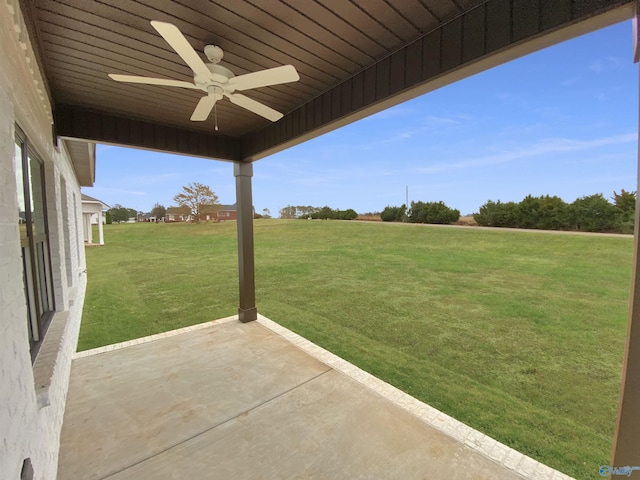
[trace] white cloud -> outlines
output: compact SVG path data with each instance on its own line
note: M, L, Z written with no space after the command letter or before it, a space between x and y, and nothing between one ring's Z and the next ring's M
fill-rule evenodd
M145 196L147 192L122 189L113 188L107 187L96 186L92 187L92 191L100 193L100 192L116 194L130 195L139 196Z
M601 73L604 69L604 66L602 62L598 60L590 64L588 68L590 68L588 69L597 73Z
M581 151L604 146L638 141L638 137L636 133L631 133L622 135L589 140L577 140L560 138L544 140L526 147L503 152L499 154L455 162L434 164L430 166L416 169L417 173L440 173L448 171L465 169L510 162L515 160L543 155Z
M570 77L572 78L568 78L560 83L561 86L570 87L576 85L580 79L579 77Z
M621 68L623 65L623 61L619 57L613 56L608 56L604 58L595 60L591 63L588 68L592 71L596 73L601 73L606 70L613 70Z
M375 142L370 142L366 145L366 149L370 149L384 145L413 138L426 133L434 133L435 130L459 126L471 120L471 117L463 114L455 114L446 116L430 115L413 122L415 128L411 128L402 131L393 133L388 137Z

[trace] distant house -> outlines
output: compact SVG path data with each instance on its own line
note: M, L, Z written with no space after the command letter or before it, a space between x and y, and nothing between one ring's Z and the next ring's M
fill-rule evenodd
M217 218L219 221L232 220L237 220L237 207L235 203L231 205L218 205L218 212ZM252 211L255 218L255 209L256 208L252 207Z
M155 223L158 221L157 218L150 213L144 213L146 214L139 215L138 220L140 222L148 222Z
M166 209L165 222L176 222L191 221L192 219L190 208L185 206L181 206L179 207L169 207Z
M231 205L219 205L217 213L217 221L232 220L237 220L236 204L235 203Z
M214 221L237 220L236 203L229 205L218 204L212 205L206 205L202 206L200 214L200 221ZM188 207L182 206L184 207L171 207L167 208L165 219L165 222L172 222L191 221L193 218Z
M218 221L218 213L221 207L221 204L215 204L211 205L200 205L200 221Z
M201 220L210 221L214 221L237 220L237 208L235 202L234 204L228 205L220 204L212 206L211 210L203 209L201 215ZM255 207L253 210L255 216Z
M93 244L92 229L92 225L98 225L99 235L99 244L104 246L104 241L103 226L106 222L105 212L110 208L110 206L99 200L82 193L81 194L84 242L88 244Z

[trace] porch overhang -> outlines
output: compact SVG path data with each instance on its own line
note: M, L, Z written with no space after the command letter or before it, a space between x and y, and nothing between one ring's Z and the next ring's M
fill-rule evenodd
M383 0L345 2L326 0L293 6L285 0L276 0L258 5L248 1L197 2L186 0L169 0L154 8L139 0L101 3L98 9L77 0L64 0L53 4L47 0L20 2L53 110L56 132L61 137L233 161L254 161L404 101L544 47L633 17L636 0L436 0L387 2ZM150 25L150 19L175 23L199 53L205 44L218 44L226 51L223 61L236 75L292 63L301 75L299 82L251 90L246 94L285 114L274 124L225 101L218 102L219 131L214 131L213 119L203 122L190 122L190 114L202 93L176 88L118 83L108 78L107 73L124 73L191 81L191 71Z
M95 181L96 149L95 143L74 139L64 139L63 142L68 152L81 187L92 187Z

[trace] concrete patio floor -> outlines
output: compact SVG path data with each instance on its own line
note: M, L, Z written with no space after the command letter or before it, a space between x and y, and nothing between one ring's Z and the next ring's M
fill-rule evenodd
M58 476L59 480L100 479L284 479L297 478L448 479L566 479L570 478L511 449L424 404L263 317L257 321L243 325L235 317L77 354L73 361L61 442Z

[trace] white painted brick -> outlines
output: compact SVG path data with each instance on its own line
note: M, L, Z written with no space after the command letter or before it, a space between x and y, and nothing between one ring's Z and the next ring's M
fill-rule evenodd
M27 63L33 56L17 0L0 1L0 252L0 307L3 311L0 326L0 429L2 436L0 447L0 470L2 478L19 479L23 458L31 457L37 480L54 479L56 475L59 438L70 371L71 359L76 346L85 288L86 278L81 276L73 295L73 307L69 310L68 319L58 337L47 336L47 340L53 340L52 352L43 352L36 365L36 371L49 371L48 388L45 392L49 405L43 409L38 406L34 376L29 350L19 237L14 157L14 123L19 124L45 165L45 180L47 187L47 210L51 235L50 241L56 293L56 301L59 308L68 306L64 295L71 295L65 282L64 257L59 179L64 177L68 188L67 200L72 208L70 197L75 193L79 203L80 190L73 168L68 158L53 147L51 140L51 111L42 89L43 82L37 69ZM71 242L73 269L76 273L84 267L84 252L73 247L75 242ZM75 219L70 219L71 239L76 239ZM79 205L75 211L81 212Z

